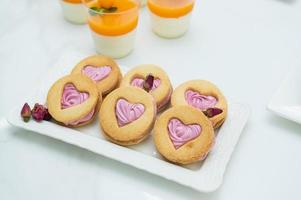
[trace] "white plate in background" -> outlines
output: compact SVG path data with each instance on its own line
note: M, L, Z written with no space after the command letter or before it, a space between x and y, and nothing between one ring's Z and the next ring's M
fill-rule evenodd
M301 68L292 68L288 73L278 89L272 98L267 106L268 110L269 110L282 117L293 121L301 124Z
M14 126L35 132L39 134L48 136L85 149L104 156L148 172L189 187L201 192L211 192L217 189L221 185L226 168L231 156L249 116L250 110L247 105L238 103L229 103L229 109L228 116L222 127L216 133L217 135L215 144L210 153L204 161L191 165L185 167L172 164L166 161L158 154L152 141L151 136L143 142L130 148L119 146L108 141L102 136L97 120L92 124L82 128L74 129L64 127L51 122L43 121L42 123L38 123L33 120L27 123L23 122L20 116L21 105L13 109L7 118L8 122ZM53 66L50 71L44 74L38 87L30 99L23 99L32 105L36 102L44 103L48 90L52 83L60 77L69 73L76 62L85 56L74 53L70 53L61 57L55 66ZM175 87L185 80L181 80L181 76L175 77L171 80ZM121 65L121 71L125 72L129 69Z

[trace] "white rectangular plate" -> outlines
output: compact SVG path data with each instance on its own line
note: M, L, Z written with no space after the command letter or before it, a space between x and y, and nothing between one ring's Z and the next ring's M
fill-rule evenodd
M204 161L191 165L185 167L172 164L164 160L157 152L150 136L147 140L139 144L129 148L116 145L106 140L102 135L97 120L93 124L77 129L66 128L51 122L43 121L42 123L38 123L33 120L27 123L23 122L20 116L21 105L13 109L7 118L8 122L12 125L60 140L80 147L104 156L113 159L167 179L192 188L202 192L211 192L215 190L221 185L226 167L241 133L247 121L250 111L249 107L243 104L235 103L230 103L228 116L222 127L216 132L217 136L215 145L210 153ZM49 88L53 82L62 76L68 74L74 65L79 59L85 57L81 55L72 54L62 56L58 62L47 74L43 75L43 79L41 83L30 99L26 100L32 105L36 102L44 103ZM174 87L185 80L177 80L172 80ZM125 67L121 67L123 72L129 70Z
M301 68L294 68L290 70L285 78L279 88L273 96L269 103L267 107L268 109L269 110L282 117L293 121L301 124L301 75L300 77L301 72Z

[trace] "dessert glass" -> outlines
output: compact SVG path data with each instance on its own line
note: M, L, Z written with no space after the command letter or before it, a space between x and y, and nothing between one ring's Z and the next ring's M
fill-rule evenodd
M181 36L185 34L189 27L191 15L194 6L195 0L148 0L147 4L150 12L151 22L153 32L162 37L167 38L176 38Z
M87 14L85 6L83 5L81 0L59 0L60 2L64 17L66 20L72 23L79 24L85 24L87 20Z
M103 12L100 14L94 10L96 9L94 8L103 9L98 7L100 6L99 1L95 0L83 0L88 10L88 22L95 45L97 53L112 57L113 58L119 58L124 57L127 55L133 50L134 46L137 24L138 24L139 10L140 5L138 0L114 0L111 6L105 9L114 10L112 11Z

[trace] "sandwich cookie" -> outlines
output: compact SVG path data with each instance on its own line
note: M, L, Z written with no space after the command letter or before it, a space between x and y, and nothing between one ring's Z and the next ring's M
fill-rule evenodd
M126 146L136 144L140 142L148 136L153 126L155 120L156 112L156 105L151 95L142 89L135 87L121 87L108 94L104 100L100 109L99 115L100 125L103 131L104 136L112 142L121 145Z
M87 77L82 75L69 75L60 79L53 84L48 93L47 98L47 102L48 110L52 117L58 122L66 126L73 127L77 127L85 125L89 123L93 120L96 115L98 111L98 107L102 100L102 97L100 96L97 88L93 81Z
M195 109L190 106L176 106L167 110L161 114L158 118L155 123L154 130L154 141L157 149L160 154L165 158L170 161L174 163L181 164L188 164L196 162L204 159L207 155L214 143L214 139L215 137L213 128L210 121L208 119L203 113Z
M173 94L171 98L171 106L184 105L189 105L203 112L210 120L212 124L215 129L222 125L227 115L228 107L227 102L224 96L220 90L216 86L210 82L205 80L192 80L184 83L179 86L175 89Z
M111 58L106 56L96 55L95 56L91 56L84 59L77 64L72 71L71 74L83 74L87 76L92 80L94 81L97 86L98 90L103 94L101 95L105 95L107 94L113 90L118 87L119 84L122 77L119 67L115 61Z
M169 102L173 89L168 76L167 75L164 70L157 66L153 65L141 65L136 67L131 70L126 74L125 75L122 81L120 86L133 86L137 87L142 88L151 94L154 98L156 102L157 108L158 111L162 110Z

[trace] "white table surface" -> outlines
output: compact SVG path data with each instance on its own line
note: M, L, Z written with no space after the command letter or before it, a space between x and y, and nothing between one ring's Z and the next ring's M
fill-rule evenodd
M226 172L223 185L215 193L203 194L163 179L62 142L9 126L4 119L0 120L0 199L136 199L158 200L165 199L232 199L301 199L301 126L273 115L266 110L265 106L280 83L289 68L301 66L300 54L301 50L301 0L203 0L196 3L190 31L183 38L172 40L164 40L151 33L149 20L146 9L142 9L135 51L128 57L117 61L121 64L132 67L142 63L153 63L163 66L170 76L181 76L186 79L201 78L209 79L219 85L229 99L247 103L252 107L252 114L234 153ZM87 27L70 24L63 20L58 1L42 0L20 0L16 1L0 0L0 118L5 117L12 106L23 103L22 98L27 95L41 77L64 51L75 50L86 53L94 53L93 44Z

